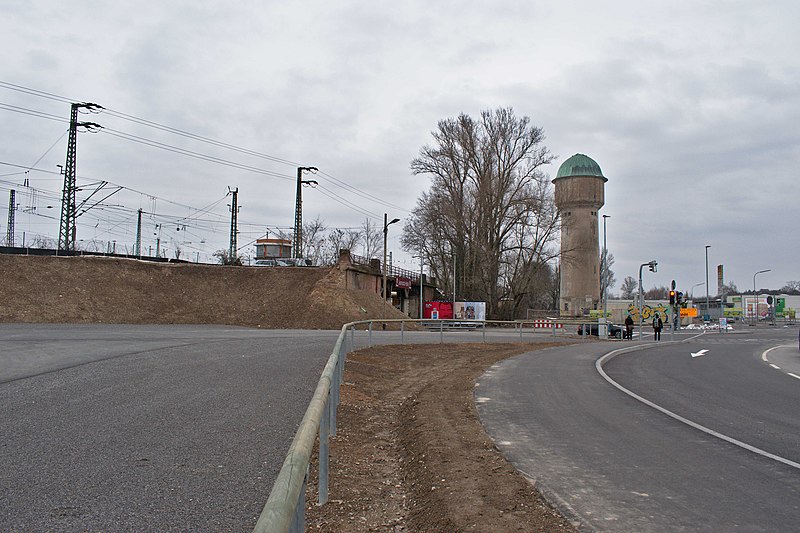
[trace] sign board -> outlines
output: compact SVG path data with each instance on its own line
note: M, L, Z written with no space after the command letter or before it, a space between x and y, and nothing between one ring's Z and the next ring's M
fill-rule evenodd
M402 277L397 277L395 281L395 286L398 288L410 289L412 286L412 281L410 278Z
M697 308L692 307L690 308L680 308L680 316L683 317L697 317L698 315Z
M454 319L477 320L485 320L486 312L485 310L486 306L485 302L455 302L453 317Z

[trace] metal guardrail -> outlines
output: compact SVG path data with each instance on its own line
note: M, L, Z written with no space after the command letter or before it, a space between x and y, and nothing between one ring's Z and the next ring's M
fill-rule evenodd
M389 264L387 267L387 276L392 277L405 277L410 279L414 282L418 282L420 277L420 272L406 269ZM371 266L371 259L359 255L351 254L351 261L355 264L366 266ZM425 278L430 281L432 278L429 276ZM379 266L378 270L380 270Z
M309 405L297 431L266 503L254 528L254 533L292 533L305 531L305 495L310 462L315 442L319 436L318 504L323 506L328 500L329 458L329 436L336 436L336 410L339 404L340 387L343 380L346 355L347 331L351 332L351 348L355 347L355 328L360 325L366 325L369 333L369 346L372 346L373 324L400 323L400 344L404 343L405 323L431 323L430 319L373 319L348 323L343 326L325 366ZM521 320L517 321L474 321L476 328L481 327L485 343L487 326L509 329L519 332L519 338L523 339L524 325L542 320ZM578 330L572 328L595 323L577 320L552 320L552 335L556 336L557 332L573 336ZM440 342L444 341L445 323L465 324L466 320L439 320ZM562 324L560 329L555 324Z

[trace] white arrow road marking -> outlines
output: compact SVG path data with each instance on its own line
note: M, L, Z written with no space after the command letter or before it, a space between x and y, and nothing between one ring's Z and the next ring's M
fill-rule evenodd
M693 358L702 356L706 354L709 350L705 349L702 349L695 353L693 352L692 351L691 355Z

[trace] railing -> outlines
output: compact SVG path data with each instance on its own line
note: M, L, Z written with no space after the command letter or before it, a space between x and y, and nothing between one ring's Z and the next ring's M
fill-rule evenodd
M440 342L444 342L444 333L448 324L471 324L482 330L482 342L486 341L486 326L493 326L499 329L513 329L522 341L525 323L532 326L541 320L493 321L389 319L383 320L374 319L348 323L343 326L325 366L309 405L297 431L271 492L254 529L254 533L266 533L303 532L305 522L305 495L310 461L317 435L319 439L318 503L323 506L328 500L329 458L329 436L336 436L336 412L339 402L340 386L343 380L346 355L347 331L351 333L351 349L355 348L355 331L357 326L366 324L368 332L368 344L372 346L373 324L400 323L400 344L405 342L405 323L436 323L440 336ZM597 322L591 321L550 319L550 329L554 337L559 333L572 336L577 333L577 329Z
M387 277L403 277L408 278L415 282L418 282L420 275L418 271L413 271L390 265L388 265L387 272ZM351 254L351 261L355 264L370 266L370 259L362 256Z

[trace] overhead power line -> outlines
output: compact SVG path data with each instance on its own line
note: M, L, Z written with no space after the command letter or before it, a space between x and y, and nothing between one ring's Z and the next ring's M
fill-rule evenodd
M245 170L286 180L293 181L292 177L287 175L252 166L239 163L166 144L161 142L148 139L109 128L104 127L101 131L110 135L142 144L195 158L238 169Z
M298 163L290 160L216 140L180 129L111 109L98 107L96 111L100 111L110 116L148 127L247 155L286 165L297 167ZM289 181L294 180L292 176L210 155L127 133L105 126L101 131L115 137L216 164L269 176ZM387 201L380 197L361 190L326 172L320 172L334 185L371 202L399 211L410 212L409 210ZM73 99L7 82L0 81L0 87L35 96L64 103L72 103ZM350 201L327 187L321 193L337 203L368 217L379 219L379 215ZM39 111L1 103L0 108L51 120L66 122L62 117Z

